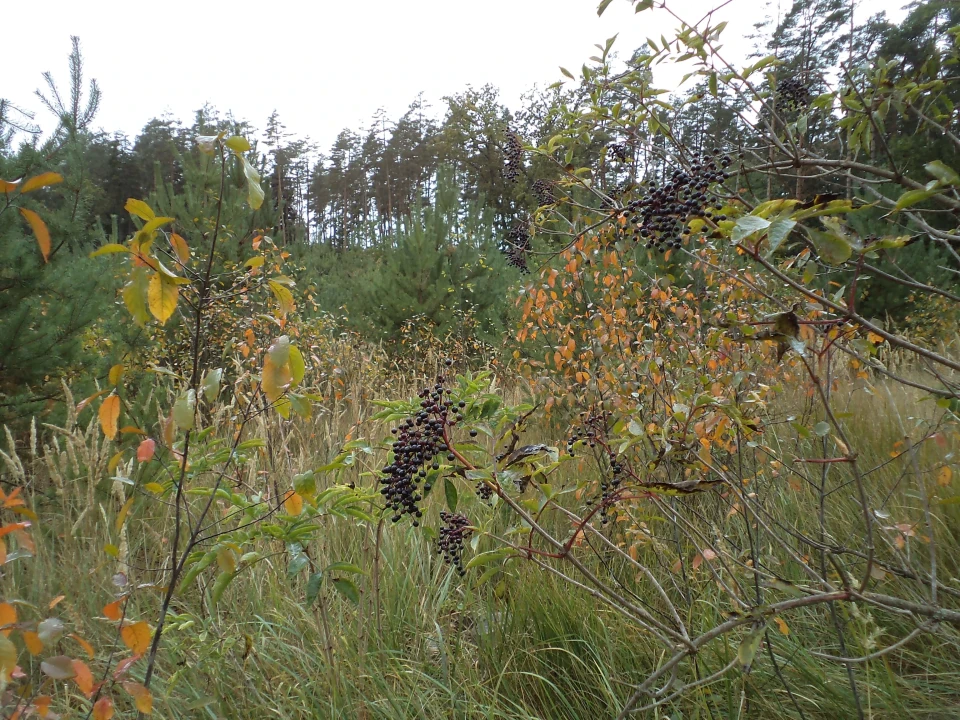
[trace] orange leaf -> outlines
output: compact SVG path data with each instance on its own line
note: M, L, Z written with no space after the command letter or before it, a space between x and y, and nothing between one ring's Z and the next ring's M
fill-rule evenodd
M76 633L68 635L73 639L82 647L87 654L89 658L93 659L95 655L94 647L87 641Z
M284 506L287 513L292 516L297 516L303 511L303 499L301 495L296 492L291 492L286 498L284 502Z
M116 395L111 395L102 402L99 412L99 416L100 424L105 436L112 441L117 435L120 412L120 398Z
M65 595L59 595L48 603L48 608L53 609L57 605L63 600L65 599Z
M119 512L115 522L115 528L118 533L121 530L132 506L135 496L130 496L126 501Z
M149 462L153 457L155 452L156 442L152 439L149 438L142 441L138 447L137 454L137 460L140 462Z
M36 632L28 631L23 631L22 635L26 648L31 655L36 656L42 652L44 645L38 634Z
M59 174L54 172L45 172L26 181L20 189L21 194L52 185L57 184L63 181L63 177Z
M49 230L44 222L37 213L25 208L19 208L20 212L30 226L37 240L38 245L45 262L48 262L51 251L51 242Z
M0 627L17 624L17 613L14 607L8 603L0 603ZM2 630L2 634L8 638L12 630L12 628Z
M33 707L35 714L42 718L46 718L49 713L49 709L52 699L50 696L36 696L33 701Z
M782 635L786 636L790 634L790 630L787 624L781 617L778 616L773 618L774 621L777 625L779 630Z
M0 193L7 194L14 192L19 186L19 181L7 181L0 179Z
M7 550L5 542L0 538L0 567L6 563L7 555Z
M94 687L94 679L91 671L85 663L79 660L74 659L72 662L75 674L74 680L81 691L87 698L91 697Z
M17 523L13 523L0 527L0 538L12 532L24 529L30 526L30 522L21 522Z
M123 682L123 689L133 697L136 708L141 712L145 714L152 714L152 694L146 687L139 683L133 682Z
M121 637L126 646L132 650L137 655L141 655L145 653L149 647L152 635L149 625L144 621L140 621L130 625L121 628Z
M185 239L175 233L171 233L169 239L172 247L181 263L184 264L190 259L190 251Z
M121 598L103 607L103 612L104 616L113 621L121 621L122 615L121 604L124 598Z
M112 700L107 697L101 697L95 704L93 710L93 720L111 720L114 714L114 708Z

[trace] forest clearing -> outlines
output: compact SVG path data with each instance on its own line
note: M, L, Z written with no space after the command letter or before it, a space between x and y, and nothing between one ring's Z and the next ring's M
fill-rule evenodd
M363 129L343 129L328 149L289 131L274 110L262 128L205 104L188 125L168 114L150 120L134 138L96 125L106 95L85 70L86 48L73 36L67 83L46 72L34 97L0 98L0 719L81 718L625 719L945 719L960 715L960 6L943 0L913 1L895 22L852 0L790 0L757 25L669 0L602 0L597 15L629 6L633 23L656 17L675 30L632 48L610 37L579 68L561 68L510 108L495 86L448 88L438 111L420 95L396 120L380 109Z

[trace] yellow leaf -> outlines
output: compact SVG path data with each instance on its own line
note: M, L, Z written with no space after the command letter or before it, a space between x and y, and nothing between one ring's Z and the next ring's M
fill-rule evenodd
M155 494L162 494L164 491L164 487L159 483L155 482L151 482L144 485L144 489Z
M0 687L6 685L17 665L17 650L13 643L4 635L0 633Z
M251 268L256 268L261 267L264 263L266 259L262 256L255 256L245 261L244 266Z
M303 379L305 372L305 362L301 352L296 346L291 345L289 351L289 364L292 380L291 386L296 387Z
M48 262L51 251L51 240L49 230L44 222L37 213L25 208L19 208L20 212L30 226L36 238L40 250L45 262Z
M247 139L238 135L233 135L225 140L224 144L232 150L237 153L245 152L251 150L251 145Z
M226 573L232 573L236 571L236 554L229 548L222 548L217 552L216 559L219 568Z
M291 492L286 498L284 502L284 507L287 513L292 516L298 516L303 511L303 498L298 492Z
M0 566L5 565L7 558L7 550L5 542L0 537Z
M156 273L149 279L148 294L149 309L162 325L170 318L176 308L178 296L178 286L173 282L160 273Z
M110 384L114 385L118 384L124 372L125 367L121 364L117 364L112 366L109 372L108 379Z
M171 233L169 240L174 251L181 264L185 264L190 258L190 251L185 239L176 233Z
M27 180L20 189L21 194L29 192L33 190L57 184L63 181L62 175L54 172L46 172Z
M774 621L777 625L779 630L782 635L787 636L790 634L790 629L786 622L778 616L773 618Z
M291 374L289 368L289 363L285 363L281 365L276 364L269 353L264 360L261 385L263 391L271 403L276 402L288 388L292 380Z
M93 720L111 720L114 715L114 708L112 700L107 697L102 697L94 704L93 713Z
M24 631L22 635L25 645L29 653L33 656L39 655L42 651L44 646L42 641L36 632L28 631Z
M134 500L134 496L130 496L126 501L119 512L115 522L115 528L118 533L122 527L132 506Z
M148 221L156 217L155 213L144 201L131 198L127 200L124 208L127 212L140 218L145 221Z
M268 284L280 307L281 314L285 316L295 310L295 302L291 291L285 286L274 280L270 280Z
M143 620L121 628L121 637L125 645L129 648L137 655L142 655L149 649L152 634L148 624Z
M942 466L937 473L937 483L941 486L946 486L950 485L952 478L952 469L948 466Z
M108 472L113 473L115 472L120 462L123 458L123 452L121 451L114 454L109 461L107 466Z
M117 435L120 412L120 398L116 395L111 395L102 402L99 412L99 421L104 434L108 439L113 440Z
M17 620L17 613L15 608L8 603L0 603L0 627L16 625ZM12 631L12 627L2 630L2 635L8 637Z
M102 255L119 253L130 252L130 249L123 245L114 243L103 244L100 248L90 253L89 257L97 257Z
M65 599L66 595L59 595L48 603L48 608L53 609L57 605L63 600Z
M152 694L146 687L139 683L133 682L125 682L122 684L124 689L134 699L134 703L139 712L146 714L152 714Z
M119 548L115 545L107 543L109 544L104 545L104 551L109 555L115 558L119 557Z

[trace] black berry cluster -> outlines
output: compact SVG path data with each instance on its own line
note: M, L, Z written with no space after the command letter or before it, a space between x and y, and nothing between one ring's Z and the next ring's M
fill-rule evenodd
M607 150L610 156L623 163L629 162L630 158L630 147L624 143L613 143L607 146Z
M662 252L671 248L679 248L688 235L687 223L694 218L725 220L726 216L710 210L721 204L711 188L729 177L728 168L733 160L716 149L710 154L696 159L688 169L676 169L664 184L650 183L644 195L630 202L626 207L634 240L644 243L647 248L656 248Z
M590 448L595 448L597 444L597 438L606 435L607 424L610 413L606 411L593 412L581 411L580 416L580 425L572 429L567 441L567 453L571 456L575 456L575 446L577 442L582 441Z
M543 206L552 204L556 202L556 198L554 194L552 185L543 179L539 179L534 182L532 190L538 202L539 206Z
M777 84L775 106L778 111L792 111L801 110L805 108L810 104L811 94L809 87L803 81L798 78L789 78L781 81Z
M462 554L465 542L470 536L472 532L468 518L460 513L449 513L445 511L441 511L440 515L442 523L437 540L437 551L442 554L445 562L454 566L460 576L463 576L466 572L462 562Z
M522 166L522 143L519 135L511 129L507 131L507 137L504 149L504 165L502 171L503 176L507 181L515 182L518 178L521 172Z
M610 470L610 475L601 475L600 487L601 491L601 524L607 524L611 518L613 505L618 498L618 494L622 483L624 468L614 450L610 449L608 453L608 459Z
M514 225L508 232L502 246L502 251L506 255L508 264L519 269L523 273L528 273L527 256L531 248L531 241L529 233L528 224L524 219Z
M418 504L432 487L426 481L429 469L440 470L439 456L445 452L447 461L455 460L444 438L446 429L463 420L462 409L466 406L463 401L457 403L450 399L451 390L445 386L446 376L438 375L435 384L420 391L420 411L391 432L398 437L393 446L394 459L392 463L383 468L380 481L384 486L381 490L388 507L394 511L393 522L398 522L405 513L414 518L413 525L418 527L422 512ZM446 360L447 367L452 366L452 360Z

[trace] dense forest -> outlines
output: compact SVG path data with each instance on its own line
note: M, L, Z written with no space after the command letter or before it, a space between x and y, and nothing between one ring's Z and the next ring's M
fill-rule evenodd
M434 108L418 95L398 119L379 110L364 127L343 129L328 149L290 132L275 110L260 124L206 104L190 120L161 115L132 136L99 128L100 86L86 75L80 38L74 37L67 86L45 73L34 98L0 98L0 646L0 717L343 718L953 718L960 712L960 136L960 7L945 0L916 0L897 24L851 0L792 0L756 26L685 17L682 2L617 0L670 18L676 32L631 49L603 40L577 73L563 68L510 109L494 86L455 88ZM734 61L723 49L727 37L751 38L753 55ZM683 69L680 87L657 87L658 66Z

